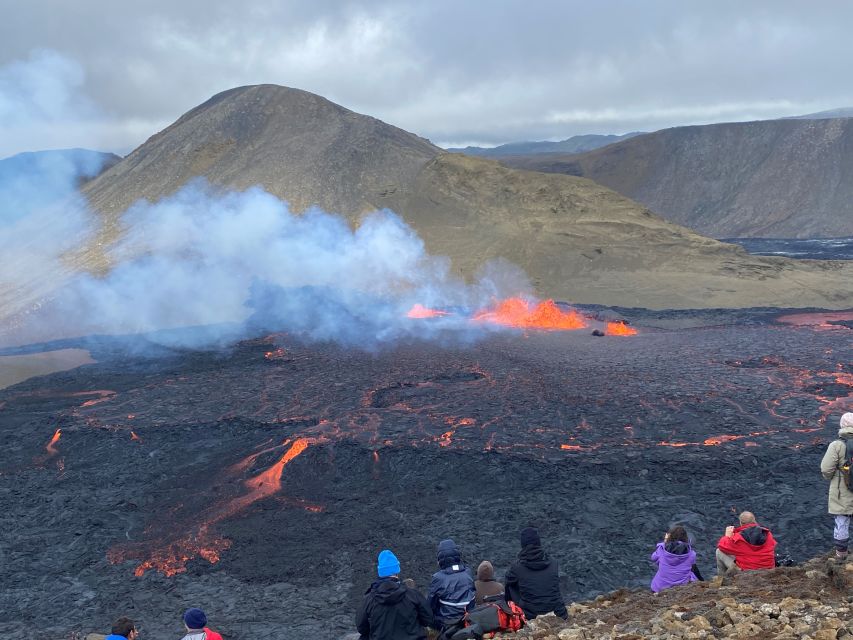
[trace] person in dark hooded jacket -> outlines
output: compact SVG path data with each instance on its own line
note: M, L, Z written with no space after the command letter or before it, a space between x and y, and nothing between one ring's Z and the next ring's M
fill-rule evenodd
M518 555L518 559L507 572L505 577L506 599L520 606L528 620L553 611L558 616L564 619L569 617L561 591L558 563L543 551L537 530L529 526L521 531L521 550Z
M437 559L440 570L432 576L428 594L428 600L435 619L435 628L442 630L451 623L455 622L474 606L475 594L474 580L470 572L461 559L461 553L452 539L441 540L438 546Z
M401 583L399 577L400 565L395 555L389 550L382 550L378 557L377 570L378 578L366 592L356 618L356 626L362 640L425 640L427 636L425 628L433 625L433 616L424 597L420 592Z

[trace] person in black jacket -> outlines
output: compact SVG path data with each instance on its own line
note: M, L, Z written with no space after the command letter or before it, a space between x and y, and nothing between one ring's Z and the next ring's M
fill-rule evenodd
M561 593L558 563L543 551L537 529L529 527L521 531L521 549L517 561L505 574L506 599L515 603L522 608L527 619L532 619L539 615L552 612L564 619L568 619L568 613Z
M461 559L461 553L452 539L445 539L438 544L437 559L440 570L432 576L428 594L429 605L434 615L435 621L435 628L441 631L447 626L455 622L474 606L475 594L474 580L470 572Z
M423 595L415 589L408 587L399 580L400 564L395 555L389 550L383 550L378 555L377 570L378 578L366 592L356 618L356 626L362 640L426 640L427 636L425 628L434 625L433 616Z

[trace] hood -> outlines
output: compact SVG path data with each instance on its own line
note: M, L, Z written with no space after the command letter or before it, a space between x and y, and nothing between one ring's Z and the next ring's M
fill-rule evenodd
M437 560L440 568L444 569L452 565L461 564L461 555L458 548L452 539L447 539L440 542L438 546L437 556Z
M664 549L666 552L675 555L685 555L689 553L692 547L689 544L682 541L670 541L665 544Z
M484 561L478 566L477 573L477 579L481 581L494 581L494 569L492 564L488 561Z
M370 590L374 592L374 599L379 603L385 605L393 605L399 603L405 596L408 588L396 579L390 578L383 578L373 583Z
M745 541L754 546L762 546L767 540L768 529L764 528L756 524L748 525L741 529L739 532L741 536Z
M838 437L842 439L853 439L853 425L849 426L845 426L841 428L838 432Z
M528 545L521 550L518 556L519 562L530 570L538 571L547 568L551 563L550 559L544 551L539 545Z

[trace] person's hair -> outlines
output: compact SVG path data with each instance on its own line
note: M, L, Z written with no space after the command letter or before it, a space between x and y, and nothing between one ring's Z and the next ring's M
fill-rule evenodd
M679 541L689 544L689 538L686 529L680 525L676 525L671 528L668 532L668 541L672 542Z
M744 511L739 516L739 521L741 525L750 524L756 523L756 518L752 512Z
M130 633L135 630L135 623L129 617L121 617L116 620L112 626L111 633L117 635L128 637Z

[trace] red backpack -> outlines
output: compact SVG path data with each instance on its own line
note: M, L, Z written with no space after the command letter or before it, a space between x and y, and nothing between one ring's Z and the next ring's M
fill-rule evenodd
M482 604L467 612L459 624L463 627L448 636L451 640L479 639L487 636L491 638L495 632L516 632L525 626L526 620L522 609L512 602L507 602L503 595L486 597Z

